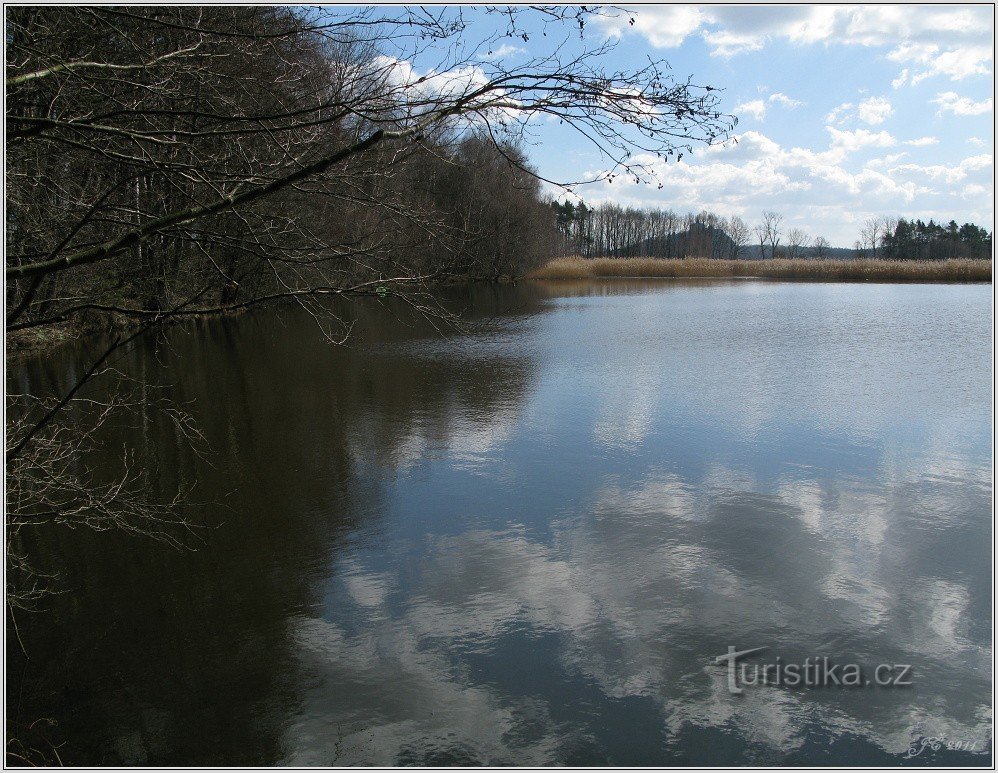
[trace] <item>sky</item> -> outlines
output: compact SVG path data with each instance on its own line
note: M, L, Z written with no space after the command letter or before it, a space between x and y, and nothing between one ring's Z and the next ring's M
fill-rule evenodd
M827 238L834 246L852 247L864 220L881 215L975 223L993 228L994 75L993 70L994 11L991 6L641 6L632 9L633 26L626 15L594 20L584 32L587 45L609 39L618 43L606 62L614 67L639 66L649 58L667 60L678 81L686 78L721 89L721 110L739 117L733 141L699 149L679 163L659 164L656 177L663 186L636 184L621 177L577 189L589 204L610 201L628 205L659 206L683 212L706 209L724 216L739 215L753 226L765 209L784 214L784 226ZM564 127L542 123L531 128L530 159L543 177L566 182L606 168L606 163L586 140ZM552 46L550 37L532 34L529 41L513 40L492 51L511 65ZM550 188L560 199L565 192Z

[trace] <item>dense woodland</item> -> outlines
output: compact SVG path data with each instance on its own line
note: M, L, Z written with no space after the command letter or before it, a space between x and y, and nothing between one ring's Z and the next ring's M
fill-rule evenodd
M931 219L926 224L921 220L911 221L897 218L896 222L890 221L880 238L879 255L885 258L903 260L939 260L959 258L988 259L992 258L992 234L985 229L974 224L965 223L961 227L953 219L945 226L934 223Z
M518 133L501 105L519 90L518 104L526 104L532 75L503 71L502 87L474 75L428 86L389 50L388 40L405 35L413 52L448 40L460 20L413 12L382 19L378 10L316 17L282 8L121 8L17 7L8 10L7 296L8 330L104 309L133 314L232 307L272 296L299 296L321 289L363 292L366 280L417 283L440 277L496 278L521 272L552 253L555 232L537 180L518 147ZM551 79L561 103L536 107L551 114L578 109L588 90L614 87L612 77L589 83L599 72L576 63L561 75L551 62L537 71ZM707 101L691 123L715 121ZM683 86L663 97L687 104ZM609 102L592 113L617 111Z

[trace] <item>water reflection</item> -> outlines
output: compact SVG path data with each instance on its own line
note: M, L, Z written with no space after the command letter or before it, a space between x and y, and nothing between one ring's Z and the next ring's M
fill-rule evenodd
M454 291L480 318L501 317L470 336L441 338L383 308L357 307L360 334L347 348L330 350L303 320L262 315L177 333L158 351L135 349L127 365L190 403L216 454L212 466L192 457L153 417L143 442L161 470L164 493L183 478L229 496L201 514L215 526L204 549L188 555L109 535L46 534L39 547L76 587L24 631L33 656L19 710L23 716L60 715L70 761L193 764L899 764L914 731L927 735L990 739L990 409L988 288L941 286L841 286L724 281L525 286ZM723 670L709 662L729 646L765 646L788 662L821 655L863 664L912 663L916 685L908 689L752 689L732 697ZM942 749L913 762L987 764L990 758ZM38 390L63 371L35 364L15 376Z

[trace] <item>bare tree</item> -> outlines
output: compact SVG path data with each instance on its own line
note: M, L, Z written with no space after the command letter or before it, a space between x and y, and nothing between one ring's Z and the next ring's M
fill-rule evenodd
M431 313L427 283L452 272L468 240L449 215L420 191L437 158L462 162L457 147L472 134L525 175L538 177L514 145L537 118L557 119L592 142L608 163L593 181L621 175L649 179L644 153L670 157L725 136L734 122L719 113L713 89L670 78L664 63L651 62L637 71L608 70L603 64L613 44L600 42L568 57L558 47L516 66L478 56L504 37L523 34L522 15L538 15L544 24L583 25L598 9L537 6L532 8L481 8L472 13L502 21L498 31L471 42L468 9L208 8L16 8L9 14L8 111L8 332L77 319L83 314L112 313L138 321L222 313L289 298L322 320L325 295L397 294ZM419 74L411 62L432 48L450 52L431 69Z
M877 259L878 249L882 246L882 242L885 235L893 232L892 223L892 219L885 217L874 217L865 221L860 232L860 239L863 245L869 249L871 258Z
M140 317L176 305L176 287L200 278L196 302L188 289L186 314L213 313L283 295L308 304L317 294L369 291L366 283L351 284L347 268L380 260L392 269L379 278L381 285L427 279L396 264L384 245L385 227L401 228L416 219L423 229L439 235L444 227L429 213L415 211L396 185L396 162L426 147L428 138L474 130L501 148L540 116L560 120L592 141L609 163L594 179L611 179L620 174L646 180L649 169L636 150L667 157L723 136L730 125L717 111L712 91L672 80L659 62L633 72L608 71L600 64L611 47L603 43L569 59L554 52L515 66L475 59L482 45L465 48L429 73L417 75L410 63L430 39L437 45L468 30L463 16L415 18L412 11L370 19L371 11L320 10L316 16L269 8L59 9L14 14L8 105L13 221L18 237L6 269L15 308L34 311L39 305L37 284L62 282L67 271L109 263L115 271L131 265L150 288L140 309L117 307L119 313ZM289 204L310 197L363 203L375 211L367 238L345 246L341 234L323 234ZM67 317L96 305L89 296L86 303L47 304L48 318ZM417 36L407 58L380 52L403 35ZM193 273L185 255L205 252L218 245L231 257L220 261L209 254ZM67 57L51 43L70 37L91 43ZM59 157L60 175L34 176L40 163ZM290 38L310 43L290 58L283 49ZM123 51L120 27L131 33ZM260 114L246 115L251 104Z
M106 447L102 429L112 417L119 421L122 415L156 413L172 424L176 431L197 452L204 440L188 414L166 398L150 395L148 385L130 384L121 372L113 371L120 384L113 394L99 401L72 397L63 403L28 395L8 395L8 441L16 441L30 436L31 442L18 447L8 444L7 485L7 602L10 609L29 610L52 589L51 579L36 571L21 543L22 532L29 528L85 527L99 531L117 529L146 536L176 547L193 544L198 529L184 518L182 504L190 505L189 490L178 491L171 501L158 501L148 495L150 471L135 464L134 453L123 446L117 475L91 469L83 460L96 449ZM59 420L37 421L37 414L54 417L58 408Z
M763 250L762 258L765 258L764 249L767 243L770 249L770 259L774 259L777 255L777 250L779 246L782 233L780 230L780 225L783 220L783 216L775 211L767 210L762 213L762 223L755 229L760 241L760 245Z
M826 238L819 236L813 240L812 246L814 251L814 257L818 259L823 259L827 257L830 244Z
M750 232L748 225L739 216L732 216L727 222L726 231L731 240L731 249L730 258L736 260L738 259L748 243Z
M765 249L767 237L767 230L763 224L755 225L752 230L759 242L760 254L760 259L765 259L766 257Z
M807 233L798 228L792 228L787 233L786 238L787 254L789 258L794 259L803 257L804 249L808 243L809 237Z

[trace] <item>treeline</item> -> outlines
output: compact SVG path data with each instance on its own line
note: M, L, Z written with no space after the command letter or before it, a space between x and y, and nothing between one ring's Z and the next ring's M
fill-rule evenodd
M682 214L670 209L623 207L608 202L592 207L580 203L552 201L551 205L561 239L561 254L588 257L628 257L741 259L819 257L829 257L834 250L823 237L812 238L799 228L781 229L783 215L767 210L758 224L750 226L739 215L726 218L707 211Z
M907 260L990 259L993 235L984 228L969 223L959 226L953 220L946 226L890 217L872 218L863 223L860 234L852 249L834 247L822 236L813 237L801 228L784 228L782 214L764 210L759 222L751 226L738 216L725 218L706 211L680 214L670 209L623 207L608 202L592 207L580 202L554 200L551 204L560 240L558 248L560 256L576 255L588 258L602 257L707 258L718 259L877 258Z
M551 205L561 239L560 252L564 255L579 255L585 257L628 257L645 256L670 258L703 257L734 259L740 258L749 242L750 229L738 216L726 219L708 212L681 214L669 209L622 207L608 202L590 208L583 202L576 204L569 200L564 202L552 201Z
M920 220L910 221L902 218L893 223L889 221L880 240L880 257L902 260L940 260L964 258L977 259L989 259L992 255L992 234L985 229L974 224L966 223L960 226L953 219L945 226L934 223L931 218L927 224Z

